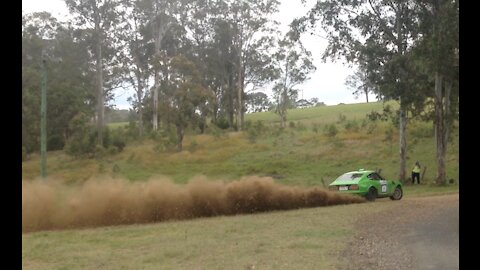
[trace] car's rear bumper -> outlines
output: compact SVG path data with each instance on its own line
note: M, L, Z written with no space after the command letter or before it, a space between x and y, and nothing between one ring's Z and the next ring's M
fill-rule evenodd
M332 191L337 193L344 194L351 194L355 195L366 196L368 192L369 191L353 190L334 190Z

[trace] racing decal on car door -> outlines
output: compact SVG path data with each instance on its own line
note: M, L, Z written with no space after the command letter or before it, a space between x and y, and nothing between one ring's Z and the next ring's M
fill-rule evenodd
M380 180L379 182L381 187L381 191L382 193L386 193L387 191L387 181L385 180Z

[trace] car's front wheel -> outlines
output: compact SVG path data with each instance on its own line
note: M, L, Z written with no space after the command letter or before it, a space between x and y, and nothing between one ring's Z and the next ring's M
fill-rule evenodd
M400 200L403 196L403 189L402 191L401 187L397 186L394 191L394 192L390 198L392 200Z
M369 201L375 201L375 200L377 197L377 190L375 188L371 187L368 191L367 196L366 194L366 199Z

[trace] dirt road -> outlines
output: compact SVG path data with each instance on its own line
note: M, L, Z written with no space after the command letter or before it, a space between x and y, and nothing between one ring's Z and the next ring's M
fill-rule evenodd
M390 202L383 199L369 204L373 207L378 203L390 203L395 204L390 211L380 213L362 218L356 225L357 233L354 239L341 255L339 268L348 270L385 269L435 269L441 270L459 269L459 194L414 198L405 198L400 201Z

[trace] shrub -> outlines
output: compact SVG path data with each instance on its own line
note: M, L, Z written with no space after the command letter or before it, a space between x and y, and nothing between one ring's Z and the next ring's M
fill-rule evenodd
M106 153L106 148L99 144L96 144L95 147L94 154L96 158L102 158L104 157Z
M359 130L359 127L357 121L353 120L349 120L351 121L347 121L344 126L347 131L355 131L355 132Z
M69 124L69 128L71 131L71 137L67 141L65 147L65 152L70 155L75 157L86 156L90 156L94 154L95 150L96 132L91 131L95 128L89 124L89 120L87 115L83 113L80 113L73 117Z
M174 150L177 145L177 137L175 132L174 129L162 129L156 132L152 132L151 136L155 138L154 140L158 143L154 146L154 151L159 152Z
M216 126L221 129L225 129L223 130L230 128L230 125L227 119L222 117L223 118L218 118L216 122L214 123L215 125Z
M47 149L48 151L53 150L61 150L64 148L65 144L63 137L57 134L53 135L48 138L47 146Z
M335 137L338 132L338 130L335 124L330 124L326 126L324 132L325 130L325 134L330 137Z
M306 126L301 122L299 122L301 121L297 122L296 127L297 127L296 130L300 131L304 131L306 130Z
M189 145L188 147L188 151L192 153L196 151L198 147L198 143L194 140L192 140Z
M124 139L116 138L112 141L113 146L117 147L119 152L123 151L123 150L126 145L126 143L122 140Z
M109 155L113 155L118 153L119 151L118 147L112 145L107 148L107 152Z
M375 131L377 127L377 124L374 122L370 124L369 123L367 130L367 134L372 134L374 130Z
M346 121L346 116L341 113L340 113L338 117L338 119L337 123L342 123Z
M224 130L222 129L221 129L215 125L212 125L208 127L208 131L207 133L212 135L212 136L216 138L220 138L224 136L226 134Z
M106 148L108 148L111 146L113 146L117 148L118 152L124 151L123 150L126 145L126 138L127 136L123 128L120 128L115 130L110 133L110 140L111 144Z

